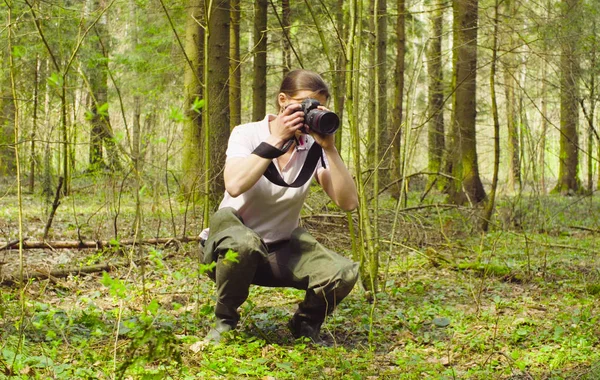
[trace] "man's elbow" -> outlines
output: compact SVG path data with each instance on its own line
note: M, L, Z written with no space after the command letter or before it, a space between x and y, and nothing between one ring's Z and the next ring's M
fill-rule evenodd
M230 195L235 198L242 194L245 190L238 184L234 183L228 183L226 180L225 185L225 189L229 195Z

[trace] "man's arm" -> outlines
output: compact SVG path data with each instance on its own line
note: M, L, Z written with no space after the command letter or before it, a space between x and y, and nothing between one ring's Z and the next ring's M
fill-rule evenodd
M228 159L225 164L224 175L225 188L232 197L236 197L248 190L259 180L273 159L262 158L255 154L251 154L246 157L233 157ZM274 119L269 121L270 135L265 142L279 149L289 140L293 137L295 133L303 124L304 114L300 109L300 105L296 104L288 107Z
M354 181L336 149L334 144L329 145L325 144L327 148L323 147L325 154L326 154L329 166L327 169L320 169L317 173L318 180L324 190L337 206L346 211L351 211L358 207L358 198L357 189Z
M246 157L233 157L228 159L225 164L224 175L225 188L232 197L236 197L248 190L258 181L273 159L263 158L255 154L251 154ZM281 148L282 142L272 135L264 142L276 147Z

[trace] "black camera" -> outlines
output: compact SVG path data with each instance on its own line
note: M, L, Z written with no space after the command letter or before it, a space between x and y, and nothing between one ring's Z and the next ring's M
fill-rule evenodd
M313 131L322 135L332 135L339 127L340 121L338 116L334 113L329 111L321 110L317 108L320 104L319 100L308 98L301 102L301 108L304 113L304 123ZM301 130L302 133L308 133L304 127Z

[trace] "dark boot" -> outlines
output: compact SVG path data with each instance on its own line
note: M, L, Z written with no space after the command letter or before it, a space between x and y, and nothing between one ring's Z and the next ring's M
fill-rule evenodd
M313 343L318 344L322 344L324 343L320 336L321 322L311 322L307 320L300 318L296 315L289 320L288 326L294 338L296 339L305 337L310 339Z

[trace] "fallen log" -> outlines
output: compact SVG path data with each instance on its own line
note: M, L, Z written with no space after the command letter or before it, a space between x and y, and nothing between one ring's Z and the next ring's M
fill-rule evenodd
M94 265L76 268L70 268L58 269L46 272L36 271L29 273L25 273L23 276L23 282L26 282L30 280L34 280L52 279L68 277L70 275L88 274L102 272L109 272L118 266L108 263ZM7 276L0 281L0 285L5 286L11 286L21 282L19 276Z
M200 241L200 237L185 237L181 238L166 238L134 239L124 239L119 241L113 240L108 241L102 240L95 241L93 240L79 241L75 240L57 241L43 241L23 240L22 245L24 249L99 249L109 247L114 247L136 245L167 245L173 243L182 243ZM9 242L0 246L0 251L10 249L18 245L19 241L18 240Z

